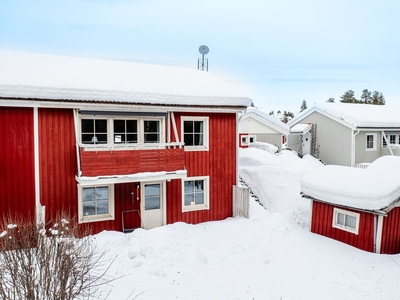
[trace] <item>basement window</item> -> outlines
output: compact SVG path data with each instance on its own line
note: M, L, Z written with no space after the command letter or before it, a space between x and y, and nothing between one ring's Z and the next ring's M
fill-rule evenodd
M337 208L334 208L333 215L333 222L332 227L336 228L356 234L358 234L359 224L360 214L358 213L352 212Z
M193 177L182 180L182 193L183 197L182 202L182 211L185 212L199 210L204 210L209 209L209 176L202 176L200 177Z
M110 220L114 220L114 192L113 185L106 185L96 186L82 187L78 185L78 207L79 223Z

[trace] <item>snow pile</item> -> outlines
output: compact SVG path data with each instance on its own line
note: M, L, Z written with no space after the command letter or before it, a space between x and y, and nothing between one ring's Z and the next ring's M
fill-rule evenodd
M159 104L229 106L250 106L251 101L243 87L226 83L208 72L204 72L194 69L116 61L26 53L7 51L0 51L0 97L39 99L97 101L154 104Z
M400 255L376 255L310 232L305 224L299 221L309 219L309 200L300 197L300 176L326 167L309 155L301 159L289 151L284 151L279 155L272 155L260 149L240 149L240 173L268 210L253 201L250 204L250 218L229 218L225 220L194 225L178 223L149 230L139 229L129 234L117 232L103 232L94 236L100 249L108 250L107 259L116 259L106 274L113 277L123 276L102 289L105 294L111 290L108 300L126 299L150 300L157 299L215 299L222 300L255 299L275 300L298 299L316 300L359 299L398 299Z
M385 208L395 201L400 197L400 185L398 180L400 173L400 157L394 156L383 156L374 161L367 169L360 169L342 166L337 166L331 165L317 169L307 174L301 178L301 192L316 199L331 203L355 208L371 210L377 210Z

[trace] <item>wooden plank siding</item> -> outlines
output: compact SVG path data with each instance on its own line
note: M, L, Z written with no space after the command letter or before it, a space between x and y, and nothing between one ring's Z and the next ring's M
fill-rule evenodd
M313 202L311 221L311 232L319 234L342 242L366 251L373 252L374 250L374 215L369 213L351 210L346 208L338 207L345 210L358 213L360 214L359 232L356 234L332 227L334 205L329 204L316 201Z
M210 180L210 206L209 210L204 210L189 212L182 212L182 188L180 179L167 182L167 223L172 223L181 221L193 224L214 220L221 220L232 216L232 186L236 184L236 114L232 113L213 113L209 114L197 113L175 113L175 117L178 133L181 140L181 116L209 116L209 151L185 151L185 164L188 177L201 176L209 176ZM174 136L171 129L171 136Z
M77 218L78 207L77 192L77 184L75 178L77 171L77 164L74 127L73 111L69 109L47 109L41 108L39 111L39 144L40 178L40 184L41 204L46 206L46 219L53 218L62 211L69 213Z
M11 214L13 216L18 216L24 219L35 217L35 182L34 178L35 174L34 167L34 133L33 108L25 108L0 107L0 143L2 146L2 153L0 156L0 216Z
M386 254L396 254L400 253L400 207L395 207L389 212L387 216L383 218L382 238L381 243L381 253Z
M170 149L126 150L112 150L86 151L80 148L82 176L124 175L133 174L144 172L154 172L165 171L167 172L179 170L183 170L185 165L185 154L183 148Z

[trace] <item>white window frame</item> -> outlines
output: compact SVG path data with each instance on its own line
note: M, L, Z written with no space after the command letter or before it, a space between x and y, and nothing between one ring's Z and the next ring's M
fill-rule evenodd
M196 177L190 177L182 179L181 183L182 189L182 212L188 212L202 210L209 210L209 196L210 192L209 185L209 176L198 176ZM184 183L187 181L196 181L198 180L203 180L204 182L204 203L202 204L185 205L185 198Z
M82 186L78 184L78 222L79 224L84 223L101 221L114 220L115 218L115 214L114 193L114 185L112 184L106 184L86 186ZM88 216L84 216L83 213L83 188L105 187L106 185L108 188L108 193L109 197L108 201L109 207L109 213L107 214L101 214Z
M241 145L244 146L248 146L256 142L256 136L254 135L242 135L241 138ZM243 137L246 140L244 141L243 142ZM253 141L250 140L253 139Z
M352 212L345 210L337 208L334 208L333 215L332 226L339 229L356 234L358 236L360 218L360 214L358 213ZM345 223L346 215L357 218L356 219L356 228L349 227L345 225ZM344 225L343 223L343 225L337 223L337 218L338 214L343 214Z
M95 150L97 150L100 148L107 148L108 145L112 145L114 149L125 149L130 146L131 147L135 147L139 145L145 145L145 149L156 149L160 147L157 145L164 143L165 139L165 117L138 116L132 117L120 115L103 116L81 115L79 121L79 142L83 145L82 138L82 119L106 119L107 121L107 145L99 143ZM138 120L137 129L138 139L137 143L114 143L114 120ZM160 126L159 131L159 143L144 143L144 121L159 121Z
M182 116L181 119L181 138L183 143L184 141L184 121L202 121L203 123L203 145L198 145L190 146L184 145L184 150L187 151L208 151L209 149L209 117L199 116Z
M375 133L366 133L366 151L376 151L377 138L377 134ZM373 138L373 142L372 140L373 146L372 148L368 148L368 136L372 136Z

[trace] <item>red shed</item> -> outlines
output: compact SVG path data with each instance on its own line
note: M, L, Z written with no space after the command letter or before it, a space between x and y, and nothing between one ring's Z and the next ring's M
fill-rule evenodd
M0 213L17 212L25 216L33 215L50 217L64 209L77 216L78 223L89 224L95 233L104 230L125 231L139 227L151 228L179 221L194 223L223 219L232 216L233 187L237 184L237 158L238 146L237 123L238 114L251 104L251 100L237 87L226 84L209 73L198 70L122 62L21 53L2 51L0 57L2 69L0 76L0 139L4 154L0 159Z
M301 190L304 197L311 199L310 227L311 231L337 240L370 252L390 254L400 253L400 183L398 175L400 164L400 157L394 156L384 156L377 159L367 169L360 169L341 166L323 166L311 173L304 176L301 180Z

